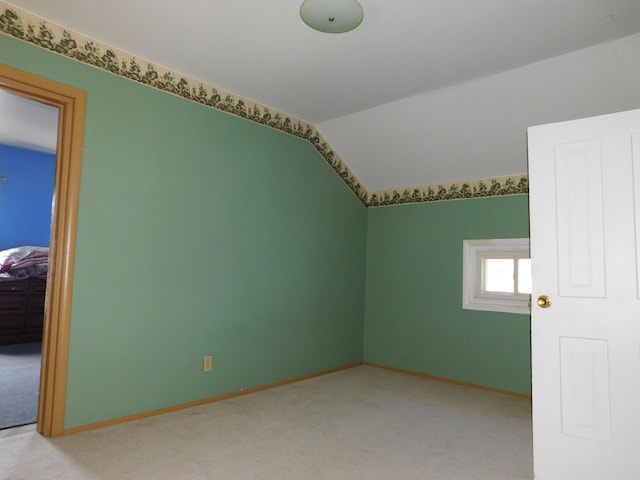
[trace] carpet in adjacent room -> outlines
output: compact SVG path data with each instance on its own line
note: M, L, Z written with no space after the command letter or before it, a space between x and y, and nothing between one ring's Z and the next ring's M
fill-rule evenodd
M0 429L28 424L36 422L38 406L40 372L41 366L41 342L35 343L25 343L5 345L0 345Z

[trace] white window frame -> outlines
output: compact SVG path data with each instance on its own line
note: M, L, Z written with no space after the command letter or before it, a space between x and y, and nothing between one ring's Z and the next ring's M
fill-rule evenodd
M487 292L483 290L484 276L483 267L485 258L530 258L529 238L510 238L508 239L495 239L463 240L463 309L491 311L524 314L530 314L530 295L526 294L495 292Z

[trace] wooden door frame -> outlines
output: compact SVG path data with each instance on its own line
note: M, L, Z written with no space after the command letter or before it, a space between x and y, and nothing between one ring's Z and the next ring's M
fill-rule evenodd
M51 227L49 268L45 306L45 317L42 347L42 362L37 429L43 436L61 436L64 431L64 422L72 299L76 233L86 101L86 92L75 88L4 65L0 63L0 89L59 108L58 137Z

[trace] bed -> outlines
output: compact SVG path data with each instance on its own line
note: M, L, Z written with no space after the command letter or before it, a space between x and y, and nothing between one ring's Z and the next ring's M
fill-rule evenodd
M7 344L39 341L42 339L46 285L49 257L49 249L45 247L22 246L0 251L0 344Z

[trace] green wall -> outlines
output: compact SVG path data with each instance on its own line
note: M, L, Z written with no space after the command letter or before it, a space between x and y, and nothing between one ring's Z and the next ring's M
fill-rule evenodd
M0 34L0 62L88 91L88 99L77 244L65 429L215 396L358 362L365 361L522 393L530 393L529 316L461 310L462 239L528 236L527 196L515 196L365 209L309 143L299 138L163 93ZM202 373L202 355L214 354L214 372Z
M405 205L368 209L368 232L364 354L364 361L530 395L530 316L524 315L466 310L462 310L462 240L468 239L528 237L528 195Z
M307 141L134 83L0 34L0 62L88 91L88 99L79 214L65 429L219 395L362 361L367 211ZM202 373L202 355L214 354L214 372Z

